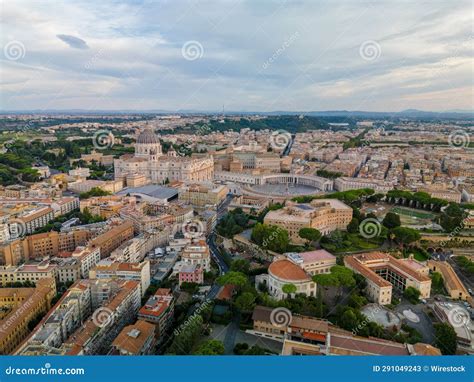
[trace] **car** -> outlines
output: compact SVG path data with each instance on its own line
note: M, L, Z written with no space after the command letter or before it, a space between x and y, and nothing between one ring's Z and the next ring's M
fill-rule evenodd
M424 305L425 304L428 302L424 299L421 299L421 301Z

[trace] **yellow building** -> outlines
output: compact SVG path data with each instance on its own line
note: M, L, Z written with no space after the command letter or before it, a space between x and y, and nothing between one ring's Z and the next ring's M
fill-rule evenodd
M280 227L288 231L290 239L293 243L304 243L305 240L298 235L301 228L314 228L318 230L323 234L327 234L337 229L345 230L352 218L352 208L337 199L316 199L308 204L301 204L290 202L282 209L268 212L264 219L264 223L268 225L272 225Z
M15 349L27 336L30 332L29 324L42 317L50 309L52 300L56 293L56 288L54 279L44 279L37 282L36 288L33 293L14 308L0 323L0 354L11 354Z
M223 185L215 186L211 184L210 185L200 184L193 184L184 186L179 189L179 200L184 202L190 204L195 207L216 206L220 204L226 197L229 191L227 187Z
M402 292L408 287L412 287L420 291L420 298L429 298L431 289L431 280L426 273L426 267L412 258L407 261L396 258L387 253L379 252L372 252L370 253L364 253L352 256L344 256L344 262L345 266L364 277L367 282L366 292L373 301L379 304L384 305L391 303L392 289L394 288Z
M6 244L0 246L0 265L16 265L22 262L38 258L57 256L61 252L71 252L78 246L84 245L92 236L91 232L86 230L76 230L71 232L59 233L55 231L31 235L24 238L14 240Z
M437 272L441 274L443 278L445 288L450 295L452 299L456 299L467 300L471 299L471 297L468 292L468 291L453 269L449 263L442 261L428 260L428 266L432 272Z

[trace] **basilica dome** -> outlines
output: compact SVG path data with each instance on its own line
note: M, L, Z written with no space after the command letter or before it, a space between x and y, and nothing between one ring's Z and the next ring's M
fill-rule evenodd
M160 141L158 137L154 133L151 128L147 127L145 127L145 129L138 135L136 143L139 144L160 144Z

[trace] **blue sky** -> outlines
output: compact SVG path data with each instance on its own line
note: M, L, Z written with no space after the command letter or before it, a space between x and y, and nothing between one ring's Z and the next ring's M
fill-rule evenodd
M472 6L471 1L272 1L264 0L242 1L187 1L181 0L147 1L2 1L0 41L2 45L0 81L1 85L1 110L41 109L137 110L166 109L220 110L224 103L226 110L261 111L286 110L290 111L341 110L397 111L409 108L432 110L471 109L473 102L473 53Z

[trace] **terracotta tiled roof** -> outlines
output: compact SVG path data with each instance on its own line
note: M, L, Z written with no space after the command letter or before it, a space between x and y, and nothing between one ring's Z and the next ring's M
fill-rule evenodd
M287 260L278 260L272 263L271 263L268 269L268 273L269 273L278 278L283 280L294 281L301 281L310 280L309 276L306 273L303 269L291 262Z
M138 320L134 325L130 325L125 327L114 340L112 345L121 350L125 350L127 353L138 355L142 351L143 347L148 339L153 335L154 337L155 325L142 320Z
M373 271L361 263L355 258L347 255L344 259L345 264L354 270L380 287L386 287L391 286L391 284Z
M433 355L438 356L436 355L441 355L441 351L439 349L428 344L422 343L417 343L413 345L414 354L419 355Z
M347 336L336 334L331 334L330 342L331 352L335 348L341 349L343 351L367 354L388 355L409 355L408 351L404 344L372 338L366 338Z

